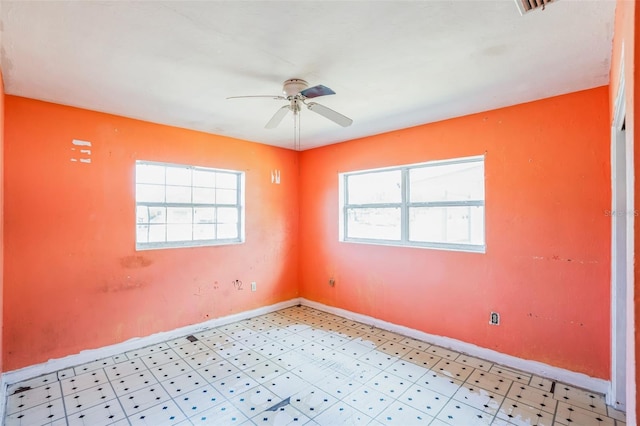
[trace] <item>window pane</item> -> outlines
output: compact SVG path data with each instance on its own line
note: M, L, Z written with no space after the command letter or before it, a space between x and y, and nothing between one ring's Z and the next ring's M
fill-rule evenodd
M409 240L416 242L427 242L484 245L484 207L480 206L458 207L427 207L409 208Z
M236 190L220 189L216 189L216 204L237 204L237 194Z
M235 208L217 208L217 223L231 223L235 224L238 223L238 210Z
M149 222L152 223L166 223L166 208L164 207L149 207Z
M149 221L149 214L148 207L144 206L137 206L136 211L136 223L140 224L141 223L148 223Z
M167 241L192 241L192 224L168 224L167 227Z
M401 190L401 170L393 170L395 171L378 172L353 175L347 177L348 199L348 204L387 203L394 203L401 202L402 195Z
M157 185L141 184L136 184L136 201L141 202L164 202L165 190L164 186Z
M219 188L233 189L237 189L238 174L229 173L224 173L218 172L216 178L216 187Z
M166 225L149 225L149 235L148 242L164 242L166 239Z
M448 201L484 200L484 162L467 162L460 163L414 168L409 170L410 190L410 202Z
M191 168L185 167L167 167L166 174L166 185L179 185L190 186L192 185L191 176Z
M238 234L238 229L237 224L217 224L217 239L232 239L237 238Z
M195 240L211 240L215 239L215 224L195 224L193 230L194 233L193 238Z
M176 208L168 207L167 210L167 222L173 224L180 223L184 224L188 224L192 223L192 208Z
M196 169L193 172L193 186L202 187L207 187L211 188L215 187L216 183L216 172Z
M194 220L193 218L194 223L215 223L215 208L195 208L194 211Z
M136 164L136 183L151 183L160 184L164 185L165 181L165 166L156 165L140 164Z
M148 242L148 230L149 226L147 225L137 225L136 234L136 241L144 243Z
M191 192L192 188L183 186L166 186L167 200L168 203L191 203Z
M348 210L347 227L347 238L354 238L377 239L390 240L401 240L401 212L400 208L358 208Z
M193 187L193 203L204 204L215 204L216 200L215 198L216 190L213 188L207 188Z

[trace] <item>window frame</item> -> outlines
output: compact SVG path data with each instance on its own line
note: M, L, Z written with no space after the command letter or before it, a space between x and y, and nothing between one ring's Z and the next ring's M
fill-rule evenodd
M339 173L339 242L396 246L482 253L486 253L486 208L485 204L486 194L485 155L472 156L456 158L403 165ZM483 207L483 244L428 242L412 241L409 237L409 215L410 208L419 207ZM428 167L469 163L473 162L481 163L483 167L483 195L482 200L438 201L431 201L411 202L410 197L410 170ZM400 208L400 239L396 240L369 238L348 237L348 211L361 208ZM349 197L348 177L387 171L401 171L401 198L400 202L348 204Z
M136 251L161 249L231 245L244 243L245 239L245 172L243 171L174 163L140 160L136 160L134 170L134 192L135 208L134 233ZM139 206L146 207L185 208L234 208L238 209L237 238L220 238L201 240L193 240L193 218L191 223L192 229L192 240L170 241L166 241L158 242L138 242L138 226L145 223L138 223L137 211ZM236 179L236 203L232 204L226 203L193 203L193 188L202 188L193 182L193 173L196 169L208 172L217 172L235 175ZM165 167L165 177L164 184L151 184L144 182L138 182L137 169L139 165L149 165ZM163 186L165 193L165 202L138 201L138 184L145 185L154 185ZM177 185L167 184L166 168L190 169L192 175L191 185ZM191 202L166 202L166 191L167 187L185 187L191 189ZM168 220L165 216L165 226ZM221 189L214 187L210 189Z

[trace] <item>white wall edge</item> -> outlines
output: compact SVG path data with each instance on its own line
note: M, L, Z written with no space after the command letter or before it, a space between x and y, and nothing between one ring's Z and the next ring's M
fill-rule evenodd
M62 358L52 359L46 362L3 373L0 379L4 395L9 385L40 376L119 354L196 333L207 329L221 326L242 320L269 313L300 304L302 299L296 298L259 308L213 319L200 323L194 324L163 332L159 332L148 336L133 338L123 342L95 349L84 350L77 354L70 355ZM0 415L0 419L5 418Z
M364 315L301 298L301 304L310 307L400 334L472 356L477 357L508 367L516 369L601 394L607 395L611 390L610 382L599 378L594 378L582 373L575 372L546 364L536 361L523 359L448 337L434 335Z

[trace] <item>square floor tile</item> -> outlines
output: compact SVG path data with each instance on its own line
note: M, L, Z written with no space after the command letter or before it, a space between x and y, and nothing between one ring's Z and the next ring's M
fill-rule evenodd
M319 415L313 419L318 425L345 426L353 426L368 425L373 419L349 405L341 401L339 401L324 411Z
M421 386L427 388L442 394L448 397L452 397L462 385L463 382L453 378L448 377L433 371L429 371L419 379L415 383Z
M387 367L386 370L392 373L409 381L415 382L427 373L429 369L413 363L403 359L398 359L392 364Z
M20 412L35 407L52 400L60 399L62 395L60 384L56 382L52 382L38 387L25 387L22 389L14 387L13 392L8 394L6 402L6 410L7 414L12 414L16 412Z
M139 357L131 360L126 360L122 362L116 363L105 368L104 370L109 380L113 381L119 378L127 376L139 372L148 371L147 367Z
M567 385L557 384L554 390L554 398L560 401L581 407L589 411L597 412L606 416L607 412L605 403L603 397L594 393Z
M163 387L156 384L139 390L123 396L117 397L127 415L131 416L150 407L170 400L171 398Z
M67 415L73 414L73 413L86 411L87 409L97 405L102 404L106 401L115 400L116 395L111 385L107 383L84 390L85 391L66 395L64 397L65 408Z
M453 396L453 399L488 414L495 415L500 407L504 399L504 396L498 394L469 384L463 384Z
M553 397L553 393L534 387L533 387L518 383L513 383L507 397L513 400L522 402L530 406L535 407L552 414L555 413L557 402Z
M560 401L558 404L555 420L559 424L570 426L576 425L585 426L615 426L615 420L605 415L579 407L570 405Z
M442 375L464 381L469 377L473 370L473 368L469 366L455 362L445 358L444 358L431 368L432 371L436 371Z
M384 393L393 398L397 398L413 384L413 382L385 371L383 371L368 382L366 384L372 388Z
M397 399L399 401L412 407L433 417L435 417L448 402L451 398L432 390L415 384L414 384Z
M513 382L510 380L498 375L476 369L469 377L466 382L473 385L505 396L510 389Z
M62 390L65 394L69 394L79 392L101 384L108 384L108 380L103 370L96 370L81 374L65 379L61 381Z
M241 372L241 370L226 360L222 360L196 370L198 373L210 383L217 381L221 379Z
M303 389L290 397L290 404L308 417L313 418L317 416L332 405L337 402L337 399L321 389L314 386L311 386Z
M112 357L107 358L101 359L91 362L83 364L79 366L73 368L76 375L81 374L99 369L105 368L116 363ZM70 373L67 377L62 377L64 378L71 377ZM122 358L126 359L125 357Z
M131 351L124 353L129 359L133 359L138 358L142 356L149 355L169 349L169 346L165 343L159 343L161 344L151 345L146 347Z
M247 375L243 372L238 372L238 373L227 376L211 383L212 386L221 394L227 398L231 398L238 394L242 393L258 385L259 383Z
M149 371L145 371L119 378L111 381L114 391L119 395L124 395L158 383L158 380Z
M457 363L472 367L473 368L485 371L489 371L494 364L489 362L488 361L462 354L455 359Z
M480 410L473 408L455 400L451 400L441 411L436 418L449 425L458 426L463 426L490 425L494 419L494 415L485 413Z
M83 409L72 413L67 412L69 426L104 426L111 425L118 421L124 420L126 416L118 401L114 399L107 401L101 401L101 403L90 408Z
M173 401L166 401L161 403L129 417L132 426L141 425L149 426L168 425L175 425L186 419L183 413Z
M232 397L229 401L239 410L245 415L250 418L282 402L282 398L271 392L263 386L257 386L237 395Z
M493 365L489 372L507 379L513 381L525 384L529 384L531 379L532 375L524 372L502 366L498 365Z
M309 386L310 386L310 383L295 375L289 372L285 373L270 379L262 384L263 386L283 399L292 395Z
M170 396L174 398L202 387L209 383L201 376L197 372L193 371L168 379L159 381L160 383L169 394Z
M174 398L173 400L187 417L191 417L201 413L210 409L226 400L220 393L211 386L207 385Z
M382 411L376 418L379 422L385 425L397 425L401 426L414 425L425 425L430 424L433 419L434 418L429 415L403 403L396 401Z
M497 414L497 418L507 421L512 424L517 425L526 425L549 426L553 425L553 415L541 410L537 407L533 407L525 403L509 399L505 399ZM581 423L577 423L582 426L586 426Z
M420 350L413 350L408 353L401 358L422 367L427 368L431 368L441 360L442 358L433 354Z
M150 371L156 379L160 381L169 379L190 372L194 371L192 367L185 361L181 359L177 359L166 363L164 363L156 367L151 368Z
M25 410L17 411L9 415L5 419L4 426L24 426L43 425L52 423L57 420L66 418L62 399L55 399Z
M353 391L346 397L342 400L353 407L357 407L358 410L373 418L377 416L380 412L390 405L396 398L366 385L363 385Z
M258 414L251 419L255 425L301 425L307 423L310 419L298 410L289 404L270 410L264 411Z

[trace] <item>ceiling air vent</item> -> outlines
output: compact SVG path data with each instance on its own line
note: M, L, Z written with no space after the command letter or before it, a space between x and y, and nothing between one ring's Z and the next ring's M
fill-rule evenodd
M546 5L554 1L555 0L514 0L519 10L521 15L523 15L536 9L540 9L544 10Z

